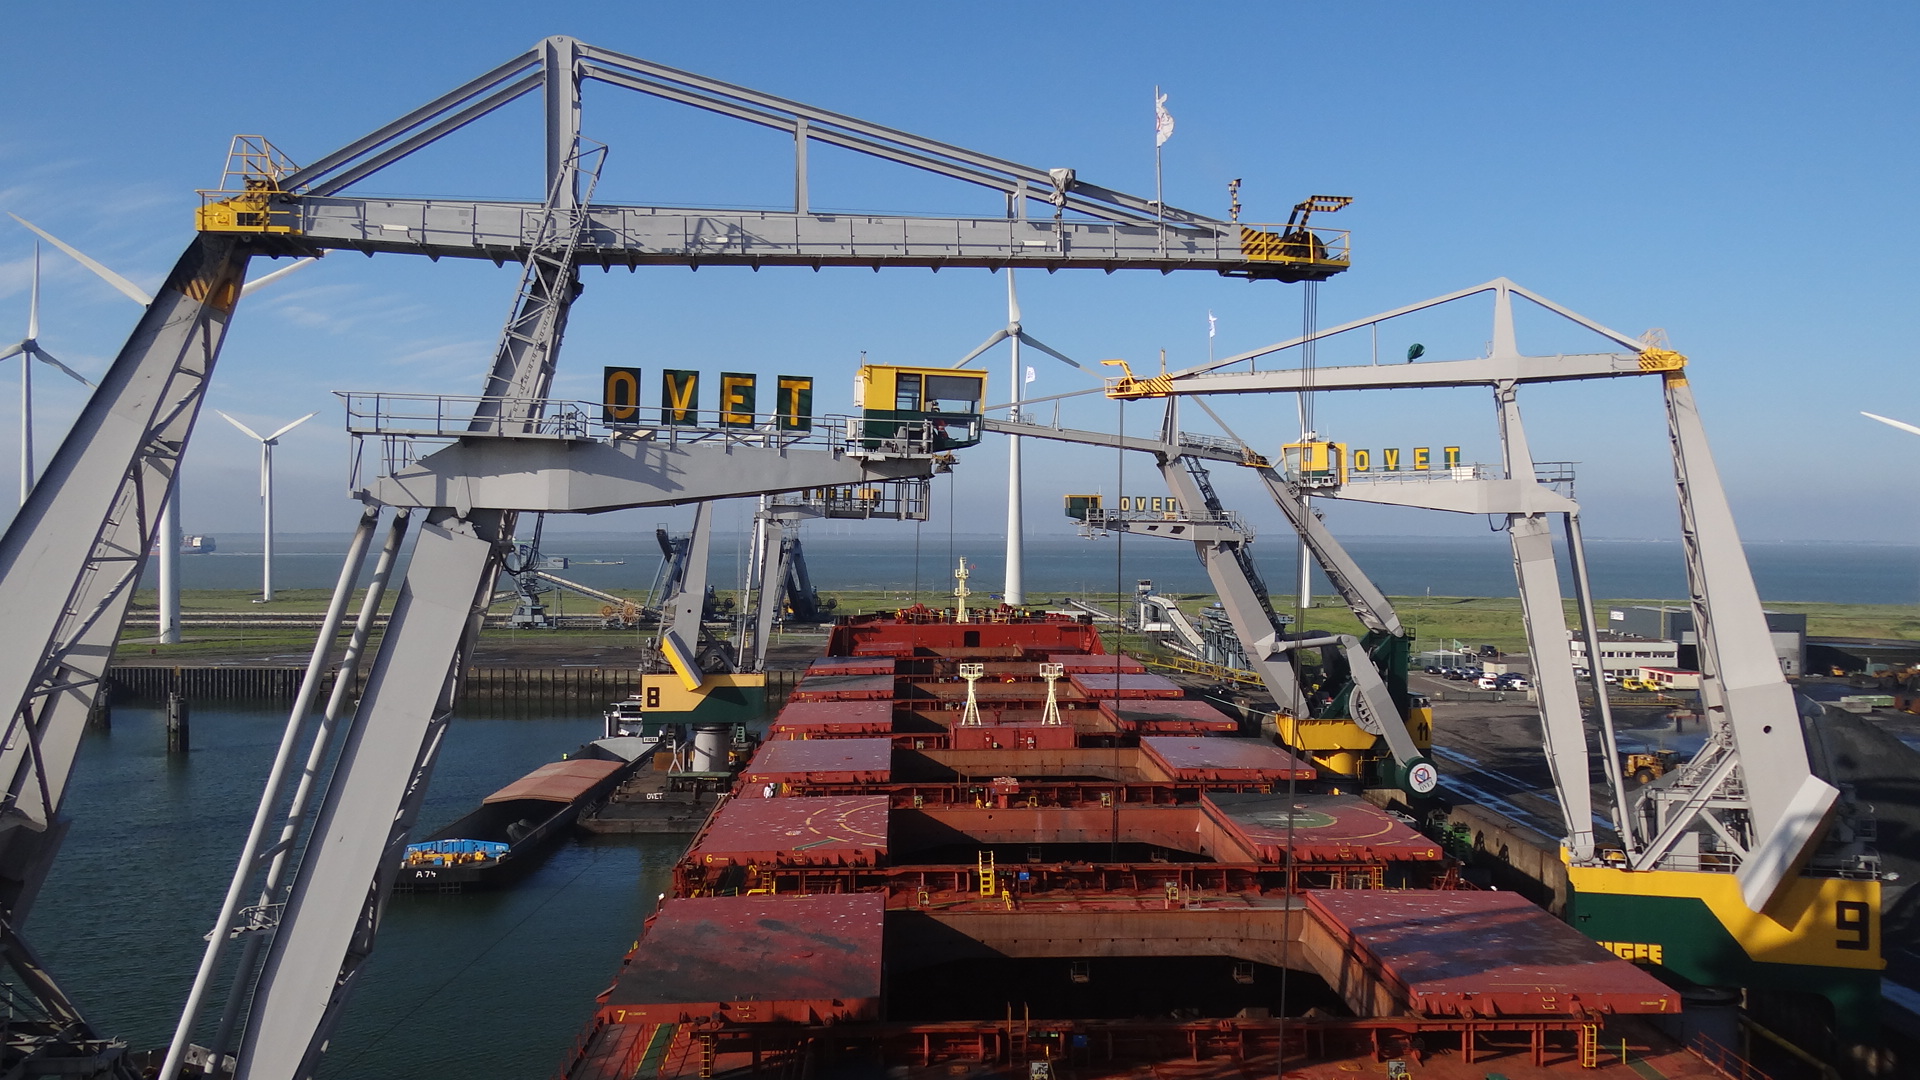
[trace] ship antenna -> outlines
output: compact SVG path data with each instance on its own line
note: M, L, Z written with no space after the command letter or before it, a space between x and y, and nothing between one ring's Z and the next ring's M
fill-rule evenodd
M967 681L967 695L960 726L971 727L978 727L983 725L977 702L976 693L976 682L985 675L985 665L981 662L964 662L957 665L958 674Z
M966 599L971 594L966 585L970 572L963 556L957 560L957 566L953 576L957 582L953 594L957 599L956 622L965 623L969 621L966 605Z

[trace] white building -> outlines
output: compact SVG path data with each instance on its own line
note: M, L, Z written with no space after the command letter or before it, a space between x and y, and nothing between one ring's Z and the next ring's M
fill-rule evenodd
M1615 633L1649 639L1672 639L1680 644L1679 658L1683 666L1698 667L1697 638L1693 625L1691 608L1676 606L1642 606L1613 607L1608 613L1610 629ZM1772 641L1784 674L1791 678L1798 678L1804 671L1807 637L1807 614L1766 611L1765 616Z
M1657 667L1642 667L1639 673L1640 680L1651 683L1662 690L1696 690L1700 688L1701 673L1696 671Z
M1599 637L1602 670L1623 675L1636 675L1642 667L1678 668L1678 643L1670 640L1650 640L1615 634L1602 633ZM1573 665L1577 672L1585 673L1590 670L1585 637L1570 633Z

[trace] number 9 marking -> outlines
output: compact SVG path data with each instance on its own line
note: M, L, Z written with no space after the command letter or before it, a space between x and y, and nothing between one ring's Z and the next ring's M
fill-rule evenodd
M1841 934L1852 934L1851 940L1841 936L1836 942L1836 947L1843 950L1865 951L1871 949L1869 917L1870 913L1868 904L1860 901L1838 901L1835 905L1835 927Z

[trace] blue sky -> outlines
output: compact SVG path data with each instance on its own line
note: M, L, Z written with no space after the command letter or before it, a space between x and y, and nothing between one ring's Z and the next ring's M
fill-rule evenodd
M1228 179L1242 177L1247 218L1273 221L1313 192L1355 196L1336 223L1354 231L1354 269L1320 289L1323 326L1503 275L1629 334L1659 325L1684 353L1746 538L1908 540L1917 524L1908 489L1920 441L1858 417L1861 408L1917 420L1913 121L1920 12L1906 5L1177 5L339 4L299 11L191 3L12 5L0 19L16 50L0 88L0 207L33 220L151 288L188 242L195 188L216 182L231 134L261 133L307 162L556 33L1043 167L1069 165L1095 184L1152 194L1152 86L1162 85L1179 125L1164 158L1168 202L1223 215ZM261 428L321 409L279 452L279 520L289 532L349 529L338 388L474 393L517 281L512 267L338 254L246 302L233 328L209 402ZM564 350L559 396L590 397L605 363L816 375L822 412L843 409L856 360L950 364L1005 321L1004 278L982 272L657 270L588 277ZM1138 272L1021 277L1028 331L1076 358L1187 365L1206 357L1206 311L1217 313L1222 355L1294 336L1300 327L1300 287ZM789 141L597 84L588 91L584 132L611 144L603 202L773 206L791 197ZM1639 381L1542 388L1523 398L1537 458L1577 460L1588 536L1668 537L1677 531L1657 388ZM359 187L362 191L530 199L538 188L538 113L526 100ZM1497 458L1489 395L1451 391L1322 397L1318 427L1358 447L1462 445L1468 461ZM73 366L97 374L117 350L137 310L56 252L46 254L41 342ZM993 212L992 194L816 148L811 199L819 207L939 214ZM212 416L198 431L185 474L188 529L258 531L252 444ZM1061 493L1116 487L1113 455L1055 448L1029 452L1029 523L1062 533ZM962 531L992 531L1004 506L1004 447L990 441L964 458L954 494ZM1433 358L1478 354L1487 337L1487 305L1382 331L1383 356L1420 340ZM1481 520L1338 505L1329 520L1348 534L1481 532ZM0 339L24 328L31 236L8 221L0 229ZM1292 399L1247 398L1219 405L1229 424L1267 450L1293 434ZM42 461L82 401L79 389L45 368L35 378ZM17 419L13 362L0 369L0 476L14 473ZM1524 315L1521 346L1547 352L1591 343ZM1273 534L1279 517L1239 478L1222 479L1228 497ZM1062 406L1067 423L1112 428L1117 407L1085 398ZM1040 356L1037 394L1082 389L1084 377ZM646 527L669 514L641 511L584 527ZM1365 340L1323 347L1321 363L1366 356ZM1138 459L1126 486L1153 493ZM989 356L1002 391L1004 345ZM1129 427L1156 422L1135 405Z

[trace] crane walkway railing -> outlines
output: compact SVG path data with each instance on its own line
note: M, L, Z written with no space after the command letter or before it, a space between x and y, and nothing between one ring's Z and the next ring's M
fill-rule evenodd
M1085 531L1123 530L1129 522L1170 523L1198 526L1214 526L1230 530L1251 539L1255 532L1236 511L1224 510L1217 512L1193 512L1182 509L1162 511L1144 510L1111 510L1100 507L1089 507L1082 523Z
M647 409L659 422L642 421L638 407L627 407L634 419L608 419L609 407L600 402L446 395L335 391L346 410L346 430L353 439L353 483L360 483L362 442L372 437L382 444L380 468L386 475L407 467L441 445L468 439L498 438L570 441L628 442L677 447L697 444L776 450L804 449L867 457L929 457L935 455L937 441L957 438L956 429L978 419L964 416L924 420L889 420L870 434L864 418L844 415L815 416L700 410Z
M584 224L576 260L579 265L828 265L1180 267L1253 277L1324 278L1351 266L1350 235L1346 230L1241 222L1059 218L982 218L597 204L583 207ZM443 257L519 259L528 248L529 222L543 210L537 204L433 198L362 198L281 193L263 190L204 192L201 229L295 235L307 246L369 251L405 251Z
M1264 687L1264 683L1256 673L1246 670L1178 656L1148 657L1137 657L1143 665L1187 674L1191 674L1252 687Z
M1236 438L1213 436L1181 430L1176 438L1180 447L1207 450L1222 453L1239 455L1249 465L1267 465L1267 459L1255 451L1243 441Z
M1364 471L1349 470L1345 481L1346 485L1400 483L1441 483L1471 481L1501 480L1506 478L1504 466L1485 463L1472 463L1452 466L1440 465L1427 468L1402 468L1398 469L1370 468ZM1575 462L1535 462L1535 481L1548 486L1573 483Z

